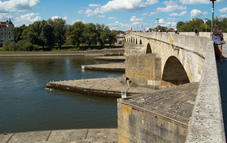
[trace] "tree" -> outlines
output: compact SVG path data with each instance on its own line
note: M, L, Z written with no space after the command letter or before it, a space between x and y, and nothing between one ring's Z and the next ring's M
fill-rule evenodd
M84 40L83 36L82 35L82 34L84 30L84 24L81 22L77 22L75 23L69 28L68 33L69 39L71 43L75 46L75 44L78 48L80 45Z
M103 34L105 26L104 25L96 24L97 37L97 41L102 48L104 46L103 37L104 34Z
M58 48L61 49L62 45L65 43L66 39L66 22L65 20L61 18L59 18L52 20L53 19L49 19L48 22L53 28L53 30L55 41L58 45Z
M96 27L93 23L89 23L84 25L83 38L85 43L88 44L89 48L91 45L92 44L96 44L97 42L96 36L97 37Z
M114 44L117 40L116 38L117 34L119 34L117 31L113 30L112 30L109 35L109 39L108 37L109 41L108 42L110 46L111 48L113 43Z
M54 40L55 36L54 38L53 27L49 24L47 23L46 22L42 28L41 38L44 44L45 47L45 45L49 47L54 46L52 45L56 42Z
M21 40L22 40L22 35L23 31L28 27L24 25L23 25L19 27L15 27L13 30L13 33L14 41L17 42Z

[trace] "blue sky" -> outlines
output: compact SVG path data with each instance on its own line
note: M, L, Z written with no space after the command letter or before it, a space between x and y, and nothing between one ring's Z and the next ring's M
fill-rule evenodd
M60 17L64 18L67 22L67 24L71 24L76 21L82 21L86 23L90 22L103 24L108 25L111 29L126 30L132 27L136 30L140 30L156 26L157 22L161 25L169 27L175 27L178 21L187 21L191 19L196 17L204 19L207 18L211 18L211 4L209 0L0 0L0 19L5 20L10 17L16 26L33 23L34 21L52 18ZM227 17L227 0L218 0L215 3L215 16L222 17Z

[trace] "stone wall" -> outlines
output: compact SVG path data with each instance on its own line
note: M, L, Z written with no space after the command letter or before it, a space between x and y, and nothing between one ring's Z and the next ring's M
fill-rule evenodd
M151 86L155 88L158 88L161 84L161 58L154 54L139 54L141 55L136 55L126 56L125 67L126 67L125 76L129 78L131 81L137 85L142 86Z
M136 108L132 106L118 103L118 142L121 143L165 143L169 142L174 143L181 143L185 142L185 140L187 133L187 125L183 124L162 116L160 116L157 114L140 109Z

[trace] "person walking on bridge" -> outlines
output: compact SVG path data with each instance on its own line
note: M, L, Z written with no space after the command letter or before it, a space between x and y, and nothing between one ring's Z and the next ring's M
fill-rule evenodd
M214 26L213 33L212 37L214 42L214 46L216 59L220 61L221 62L223 61L222 56L223 58L222 51L222 44L226 43L224 41L224 39L223 34L221 29L219 25L215 24Z

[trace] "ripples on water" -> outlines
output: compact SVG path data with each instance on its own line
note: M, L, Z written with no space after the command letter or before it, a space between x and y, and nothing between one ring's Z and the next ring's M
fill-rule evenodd
M0 133L11 132L31 131L36 130L63 129L94 128L102 128L117 127L117 118L116 99L112 98L94 97L70 92L66 92L55 90L52 92L45 90L45 85L48 81L80 79L104 77L112 77L121 76L121 74L98 72L81 72L81 65L92 64L96 63L93 59L84 57L38 57L36 58L0 58Z

